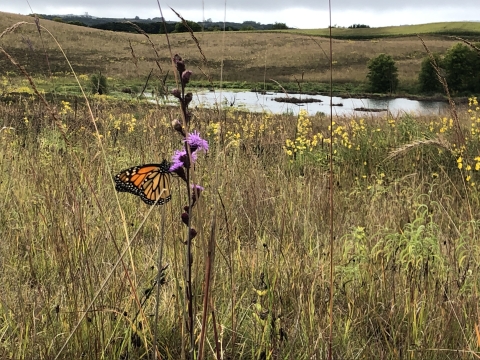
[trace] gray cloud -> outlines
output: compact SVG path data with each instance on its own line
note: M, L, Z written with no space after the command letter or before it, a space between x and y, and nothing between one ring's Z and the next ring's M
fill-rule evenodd
M461 6L455 6L451 0L332 0L332 22L341 26L346 26L356 23L364 23L373 26L382 26L426 23L444 21L480 21L480 15L478 8L479 0L462 0ZM328 0L319 1L315 0L227 0L226 21L240 22L251 20L263 23L283 22L290 26L301 28L316 28L328 26ZM86 12L93 16L119 18L132 18L136 16L143 18L152 18L160 16L156 0L30 0L33 11L37 13L54 15L71 14L81 15ZM222 21L224 16L225 0L204 0L204 9L202 13L202 0L161 0L163 14L167 20L179 21L169 8L171 6L187 19L197 21L210 18L215 21ZM1 11L25 14L30 13L30 9L25 1L9 1L2 5Z
M39 1L33 0L30 3L34 11L40 12L41 8L57 8L76 7L89 8L92 14L98 9L114 12L120 9L125 10L129 9L138 11L151 9L152 12L157 9L157 4L155 0L137 0L133 2L130 0L86 0L78 1L50 0L43 0ZM453 7L451 0L403 0L399 1L381 0L332 0L332 8L339 12L340 9L358 11L384 11L399 10L407 8L417 9L422 8L427 8L436 9L444 7ZM328 7L328 1L308 0L300 0L292 2L291 0L232 0L227 2L227 9L233 10L254 11L265 10L276 11L293 7L302 8L313 10L326 10ZM181 10L200 10L202 7L202 1L198 0L185 0L181 1L161 1L162 6L166 11L169 6ZM204 0L205 10L215 10L224 9L225 4L225 0ZM477 8L479 4L479 0L462 0L461 4L461 8ZM15 7L20 9L20 7L27 8L26 4L16 4Z

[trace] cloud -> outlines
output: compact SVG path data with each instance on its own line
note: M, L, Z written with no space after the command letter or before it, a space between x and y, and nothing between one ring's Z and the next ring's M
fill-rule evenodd
M80 1L62 0L31 0L30 4L35 12L42 12L39 10L47 8L53 10L61 8L81 8L93 13L97 10L107 10L111 12L126 11L147 11L158 12L156 0L137 0L133 2L129 0L84 0ZM378 11L401 10L407 8L417 9L422 8L436 9L444 7L452 7L452 0L403 0L399 1L377 0L332 0L332 8L344 11ZM279 11L293 7L311 10L328 10L328 1L308 0L298 0L294 2L290 0L231 0L226 2L227 10L260 11ZM202 10L202 3L198 0L190 0L174 1L159 1L163 9L167 10L169 6L181 10ZM219 10L225 8L225 0L203 0L205 10ZM478 0L462 0L461 7L474 9L478 8ZM28 9L28 4L9 5L11 7Z
M480 14L477 10L479 0L462 0L462 6L456 6L449 0L402 0L398 1L376 0L332 0L332 23L341 26L348 26L354 23L361 23L376 27L383 26L448 21L471 21L480 20ZM308 0L298 0L293 2L289 0L229 0L226 4L226 20L239 23L249 20L259 22L264 24L268 23L281 22L293 27L302 28L324 28L328 26L328 1ZM75 14L80 15L87 12L91 15L100 17L121 18L133 18L137 16L146 19L160 16L156 0L101 0L30 0L33 11L37 13L54 15L67 14ZM202 10L202 2L198 0L166 1L160 0L164 16L168 20L179 21L170 9L170 6L179 12L186 19L196 21L210 18L214 21L224 21L225 0L203 0L204 8ZM1 10L10 12L26 14L31 13L27 3L12 1L3 5Z

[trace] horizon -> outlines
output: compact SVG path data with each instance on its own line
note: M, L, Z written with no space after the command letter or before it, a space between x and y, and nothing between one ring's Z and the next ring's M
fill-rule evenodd
M183 18L200 23L208 19L219 23L228 22L241 23L248 21L264 24L285 23L288 27L302 29L311 29L328 28L330 16L327 3L323 4L313 0L298 0L293 3L288 0L265 0L261 2L253 0L232 0L228 3L218 0L207 0L200 2L196 0L185 0L180 3L170 4ZM337 0L332 3L331 26L346 27L356 24L363 24L374 28L392 26L413 25L444 22L480 22L480 15L477 10L479 0L464 0L461 8L454 6L447 0L404 0L399 4L394 4L380 0ZM2 11L25 15L32 13L63 16L71 14L81 16L87 13L91 16L102 18L133 19L137 16L142 19L162 17L156 2L149 0L139 0L133 5L130 1L118 0L105 0L101 2L94 0L73 1L55 0L44 0L40 1L30 0L29 3L15 2L3 4ZM179 22L178 18L170 9L168 4L162 4L164 18L168 21Z
M156 16L147 18L136 15L132 17L99 16L86 12L82 14L68 13L64 14L56 13L34 13L40 15L64 17L73 17L116 20L122 19L129 20L155 21L152 19L160 19L162 16ZM452 20L450 21L438 21L417 23L392 25L372 26L368 24L370 28L394 27L399 26L408 26L440 23L469 22L480 22L480 20ZM255 22L264 25L278 23L282 23L281 21L267 22L261 22L251 19L244 20L225 20L226 23L235 23L242 24L246 22ZM205 22L222 23L225 21L222 20L216 20L209 18L202 20L196 20L188 18L184 18L187 20L199 23ZM346 26L342 25L332 24L333 27L346 28L352 24ZM168 22L177 22L180 20L178 19L164 19ZM308 28L299 28L289 25L289 23L285 23L286 26L290 28L306 29ZM12 13L12 14L29 16L33 13L25 14ZM328 26L324 27L328 29ZM317 29L323 28L321 27Z

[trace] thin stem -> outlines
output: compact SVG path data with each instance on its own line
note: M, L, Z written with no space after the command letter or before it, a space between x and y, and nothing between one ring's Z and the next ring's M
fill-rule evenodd
M333 178L333 105L332 101L333 93L333 46L332 37L331 4L331 0L329 0L329 23L330 65L330 139L329 150L330 154L329 165L330 169L329 184L330 216L329 215L330 225L330 283L329 306L329 328L328 359L332 360L333 325L333 298L334 292L333 285L334 287L333 275L334 271L333 260L333 244L334 238L333 231L334 233L333 224L333 209L334 205L333 200L334 189Z

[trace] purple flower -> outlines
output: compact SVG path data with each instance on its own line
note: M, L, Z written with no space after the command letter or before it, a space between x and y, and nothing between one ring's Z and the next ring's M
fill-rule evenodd
M187 150L176 150L172 158L172 164L169 170L171 172L177 172L175 171L182 167L189 168L190 166L190 160L186 151ZM191 157L191 161L192 163L196 161L197 160L197 156L192 150Z
M192 154L198 150L208 151L209 146L207 141L201 138L199 132L195 131L192 133L187 134L186 141L190 147Z
M201 186L197 184L193 184L192 183L191 188L198 193L200 193L200 192L205 190L204 187Z

